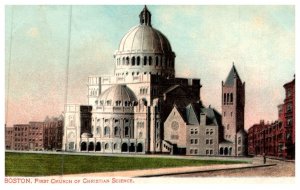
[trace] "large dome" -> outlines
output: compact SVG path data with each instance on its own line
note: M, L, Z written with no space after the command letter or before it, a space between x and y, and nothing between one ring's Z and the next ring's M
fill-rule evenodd
M133 91L125 85L115 85L107 89L102 93L99 95L97 104L98 103L101 106L134 106L134 103L137 102L137 99Z
M130 29L128 33L123 37L120 43L118 51L121 52L135 53L139 52L148 53L172 53L172 49L170 44L167 38L159 31L147 25L140 25Z
M152 27L151 22L151 14L145 6L139 16L140 18L140 25L134 27L129 30L124 36L121 40L119 47L116 51L114 55L115 59L115 75L118 76L126 77L130 74L133 78L139 75L145 75L152 74L164 76L173 78L175 75L175 65L174 67L175 59L175 54L172 50L170 43L165 35L156 29Z

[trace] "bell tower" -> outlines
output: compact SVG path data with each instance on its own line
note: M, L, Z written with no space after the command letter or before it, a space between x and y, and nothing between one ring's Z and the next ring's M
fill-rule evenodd
M224 127L224 139L231 142L236 145L237 143L237 132L244 130L244 118L245 96L245 82L242 82L236 69L234 63L229 73L225 82L222 81L222 123Z

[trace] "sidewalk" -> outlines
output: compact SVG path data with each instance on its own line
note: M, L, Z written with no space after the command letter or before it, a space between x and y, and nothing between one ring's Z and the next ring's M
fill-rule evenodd
M259 164L231 164L229 165L211 165L192 167L188 167L166 168L157 169L135 170L123 171L111 172L91 173L79 174L75 174L63 175L63 177L154 177L171 175L178 174L194 173L201 172L217 171L224 170L228 170L245 168L266 167L275 165L277 164L267 164L263 165ZM57 177L59 176L54 176Z

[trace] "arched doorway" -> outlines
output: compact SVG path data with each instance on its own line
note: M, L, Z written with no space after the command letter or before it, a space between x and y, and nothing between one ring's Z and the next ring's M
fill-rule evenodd
M128 145L125 143L123 143L122 146L121 151L124 152L128 152Z
M87 150L87 146L86 142L82 142L81 145L81 151L86 151Z
M94 143L92 142L90 142L88 147L88 151L94 151Z
M232 155L232 147L230 147L229 150L229 155Z
M129 148L129 152L135 152L135 147L134 143L131 143Z
M102 143L98 142L97 141L95 151L101 151L101 144Z
M228 155L228 147L225 147L224 151L224 155Z
M140 143L138 143L137 148L137 152L143 152L143 145Z
M219 154L222 155L224 154L223 146L222 148L221 146Z

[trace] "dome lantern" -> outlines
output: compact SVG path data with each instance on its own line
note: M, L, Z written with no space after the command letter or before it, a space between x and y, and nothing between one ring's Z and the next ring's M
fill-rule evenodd
M142 25L146 25L151 27L151 14L148 10L146 4L143 10L142 10L139 16L140 18L140 24Z

